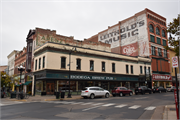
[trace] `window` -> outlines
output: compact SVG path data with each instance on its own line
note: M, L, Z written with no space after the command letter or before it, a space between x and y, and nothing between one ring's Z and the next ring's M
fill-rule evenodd
M66 68L66 58L65 57L61 57L61 68Z
M140 74L142 74L142 66L140 66Z
M115 72L115 63L112 63L112 72Z
M163 46L166 46L166 40L163 39Z
M165 37L166 37L165 32L166 31L162 30L162 36Z
M133 74L133 66L131 64L131 74Z
M77 62L76 69L81 69L81 59L77 59Z
M158 48L158 56L162 56L161 49L162 48Z
M159 35L160 35L160 32L158 27L156 27L156 34Z
M35 62L35 70L37 70L37 59Z
M155 55L155 47L153 46L151 46L151 51L152 55Z
M105 71L105 62L102 62L102 71Z
M167 58L167 51L168 50L164 49L164 57Z
M150 40L151 42L155 42L155 39L153 35L150 35Z
M150 74L151 74L150 67L148 67L149 73Z
M126 65L126 73L129 73L128 65Z
M39 69L41 69L41 58L39 58Z
M149 27L150 32L154 33L154 29L152 24L150 24Z
M157 42L157 44L161 44L161 39L157 37L156 36Z
M43 58L43 69L45 66L45 55Z
M144 66L144 74L146 74L146 66Z
M29 52L32 52L32 43L30 43L29 50Z
M91 60L90 63L90 71L93 71L94 69L94 61Z

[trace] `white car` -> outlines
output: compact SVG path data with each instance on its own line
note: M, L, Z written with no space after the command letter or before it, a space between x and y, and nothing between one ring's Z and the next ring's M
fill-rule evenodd
M110 92L106 90L102 89L104 88L96 87L84 87L86 88L81 91L81 96L85 98L90 97L92 99L96 98L94 97L102 96L103 98L103 96L107 98L110 96Z
M166 87L167 91L171 92L175 91L173 90L176 89L176 87L174 86L169 86L171 87Z

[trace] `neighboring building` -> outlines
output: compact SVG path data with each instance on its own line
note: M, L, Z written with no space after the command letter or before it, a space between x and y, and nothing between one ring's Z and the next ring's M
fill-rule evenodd
M175 73L175 68L172 67L172 57L174 57L176 53L172 50L174 49L170 49L169 52L170 66L171 70L172 82L172 86L176 86L176 82ZM179 73L179 68L176 68L176 72ZM179 84L179 80L177 80L178 82L178 86Z
M92 86L99 86L103 88L111 91L115 86L125 86L128 88L133 89L141 85L148 85L152 83L149 78L147 82L144 78L140 78L139 75L144 75L143 67L151 69L151 58L136 57L132 57L118 54L110 52L110 44L82 41L73 41L65 43L61 43L47 42L41 46L35 49L34 54L34 83L35 81L33 92L43 92L43 94L55 94L55 92L64 89L68 90L69 84L70 79L70 87L71 91L76 92L81 90L85 87ZM77 44L73 44L73 42L77 42ZM69 68L69 61L70 63L70 71ZM71 53L71 58L69 58L70 56Z
M3 72L8 72L5 70L9 67L6 65L2 65L4 66L0 66L0 72L4 71ZM6 73L6 74L7 74L8 73Z
M98 41L110 44L111 46L111 52L125 55L130 56L135 56L148 57L152 59L152 70L151 68L152 76L152 86L164 86L166 89L166 86L171 85L172 79L170 74L169 61L169 51L164 49L164 46L168 45L166 29L167 29L166 24L166 18L165 18L150 10L146 8L146 9L140 12L135 14L135 15L117 23L116 25L110 26L106 30L102 31L88 39L84 41L89 41L98 42Z
M14 73L16 76L17 77L13 79L20 79L20 76L21 78L21 86L22 84L23 86L23 91L26 92L26 85L23 85L24 84L25 84L27 78L25 78L25 73L26 71L25 70L23 71L21 76L20 75L20 71L18 71L18 67L22 66L21 65L26 68L26 58L27 48L25 47L24 46L23 50L19 51L15 56L14 72ZM17 86L19 87L20 86L17 82L16 85ZM19 90L17 87L15 90Z
M14 50L7 56L8 60L8 64L9 70L8 68L9 73L8 71L10 77L14 75L14 71L15 59L15 55L19 52L16 50Z

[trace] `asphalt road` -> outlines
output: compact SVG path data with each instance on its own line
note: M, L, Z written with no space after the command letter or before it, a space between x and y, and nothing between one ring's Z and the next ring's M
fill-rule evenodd
M158 93L152 94L138 95L118 97L103 98L87 99L83 99L68 101L58 101L26 102L4 101L5 100L1 99L1 119L108 119L151 119L152 115L156 109L156 115L159 111L159 116L162 116L163 110L158 108L165 106L166 105L173 105L174 103L174 97L173 92L169 92L167 93Z

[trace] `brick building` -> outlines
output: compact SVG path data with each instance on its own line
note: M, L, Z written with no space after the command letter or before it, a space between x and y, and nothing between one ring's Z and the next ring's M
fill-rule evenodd
M167 39L166 26L166 18L146 8L146 9L124 20L120 21L116 24L112 26L108 26L108 29L102 31L86 40L84 41L92 41L96 42L100 41L106 43L111 44L111 52L116 53L117 53L129 56L135 56L148 57L152 59L152 70L150 70L150 73L152 73L152 86L163 86L165 87L171 84L172 80L170 73L169 56L169 51L166 51L163 46L164 46L168 45ZM146 72L147 71L146 67L144 67L144 71ZM146 65L146 62L143 63Z

